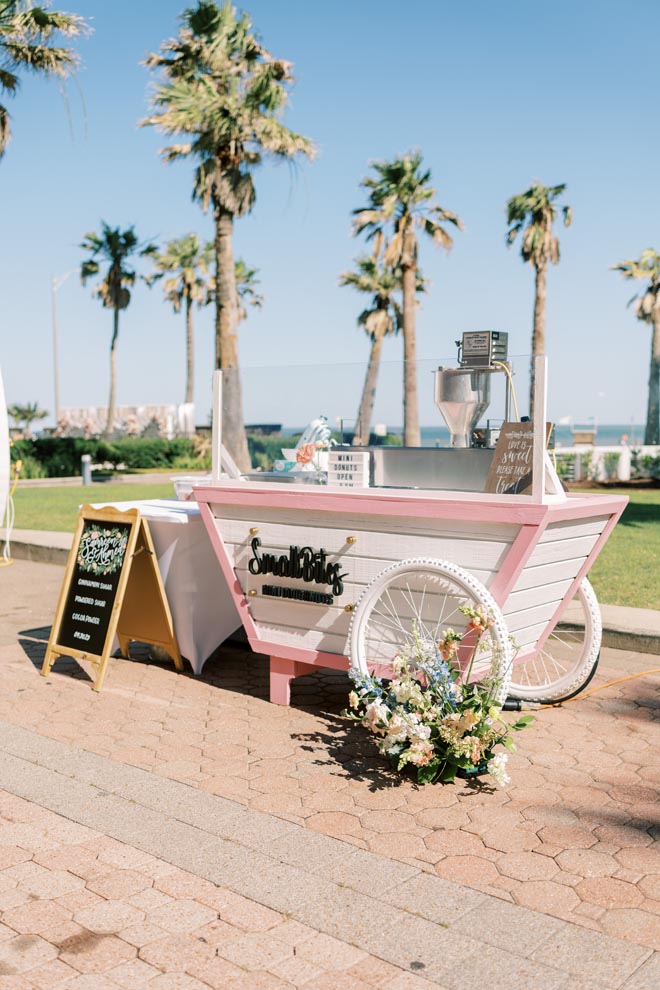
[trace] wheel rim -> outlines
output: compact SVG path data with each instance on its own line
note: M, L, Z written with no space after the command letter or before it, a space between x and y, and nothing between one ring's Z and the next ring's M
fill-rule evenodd
M365 590L355 610L350 633L351 663L364 674L371 665L388 665L414 642L415 636L434 650L448 628L465 637L459 651L458 659L464 674L470 673L470 680L479 680L496 672L502 681L495 700L502 702L506 696L511 668L511 654L508 633L500 610L489 592L471 575L452 564L425 559L400 562L386 569ZM460 606L481 607L493 617L493 625L481 638L474 663L469 665L476 634L468 630L469 619L459 611Z
M514 663L509 692L515 698L540 701L559 700L575 694L586 684L593 674L598 660L602 635L602 626L597 598L588 580L584 579L579 586L563 617L552 632L541 649L529 657Z

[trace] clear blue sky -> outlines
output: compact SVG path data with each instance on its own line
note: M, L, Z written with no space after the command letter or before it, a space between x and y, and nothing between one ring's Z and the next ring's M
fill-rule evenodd
M537 178L547 184L566 183L575 224L561 234L562 262L548 277L548 342L551 416L625 423L644 420L651 332L625 306L633 291L607 266L660 244L660 200L656 187L660 139L656 121L658 0L641 0L632 7L608 0L559 0L550 7L514 0L459 3L442 0L338 0L331 4L294 0L252 0L246 5L268 49L293 62L296 79L286 123L318 142L318 159L295 170L266 164L256 176L258 199L252 216L237 222L236 251L260 271L266 305L240 328L247 419L299 423L324 411L329 417L354 417L369 343L354 322L363 302L353 290L338 288L338 275L361 249L350 233L350 211L364 201L358 186L371 161L419 147L431 169L439 202L461 215L466 227L449 256L425 244L420 261L433 286L417 317L423 422L436 423L428 369L455 356L453 342L463 329L508 329L512 355L529 353L534 274L504 242L506 200ZM190 199L191 165L164 166L157 155L163 137L135 124L146 111L149 75L139 62L176 30L179 0L62 0L55 5L89 17L95 33L78 45L85 65L68 94L72 125L57 87L27 77L12 104L14 138L0 167L0 361L9 402L34 400L53 410L50 278L79 268L81 236L104 219L112 225L135 225L139 236L164 241L193 229L210 238L212 221ZM118 393L120 403L181 402L184 389L183 322L161 302L161 291L138 286L120 325ZM106 404L111 318L75 273L58 292L62 405ZM197 422L207 418L213 355L211 310L196 315ZM377 418L400 424L400 339L388 341ZM515 361L523 394L526 358Z

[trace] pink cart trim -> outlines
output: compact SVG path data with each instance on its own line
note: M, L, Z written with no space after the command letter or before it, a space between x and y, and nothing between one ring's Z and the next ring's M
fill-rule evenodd
M543 647L575 595L579 586L603 548L625 508L627 498L617 511L609 519L602 533L585 561L573 583L564 597L535 646L534 652L538 653Z
M607 540L627 504L626 497L605 495L589 496L569 495L566 502L541 504L513 502L514 497L487 496L488 500L472 497L461 499L441 497L435 493L385 494L380 491L351 492L346 490L338 492L289 486L285 488L260 483L260 490L251 489L246 485L195 488L195 493L203 520L253 650L270 657L271 699L274 703L289 704L291 680L318 667L348 669L347 656L274 643L261 638L259 631L249 612L248 602L237 579L223 540L216 525L212 504L334 512L353 515L398 516L506 523L521 527L490 587L490 591L498 604L503 608L525 565L549 524L568 520L610 515L608 522L538 643L525 656L540 649ZM378 674L387 676L387 669L380 668Z
M489 586L490 591L498 605L503 606L510 593L547 526L547 520L539 526L531 525L522 526L498 572Z

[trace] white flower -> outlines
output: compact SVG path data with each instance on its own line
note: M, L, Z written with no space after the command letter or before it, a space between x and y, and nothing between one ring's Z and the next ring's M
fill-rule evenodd
M409 749L407 753L408 761L414 765L419 766L425 766L430 762L434 754L434 749L432 743L422 740L418 740Z
M412 691L412 685L409 680L408 682L395 680L390 685L391 690L395 697L396 701L400 704L404 703L410 699Z
M408 730L405 721L396 713L391 716L388 726L388 737L391 741L391 745L397 742L402 742L407 738Z
M506 753L498 753L488 761L487 766L488 772L495 780L499 786L504 787L510 782L511 778L506 772L506 767L508 756Z
M359 699L357 694L355 691L351 691L348 697L348 701L351 708L357 708L359 704Z
M389 717L389 709L382 702L375 700L367 706L363 723L376 734L386 735L386 729L380 727L378 723L383 723L387 724Z

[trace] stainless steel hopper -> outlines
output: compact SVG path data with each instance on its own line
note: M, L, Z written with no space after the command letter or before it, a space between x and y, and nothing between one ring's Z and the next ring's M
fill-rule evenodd
M463 368L453 369L439 367L435 373L435 402L446 423L451 435L450 447L465 448L471 446L472 432L490 404L490 384L492 369L488 368L480 369Z

